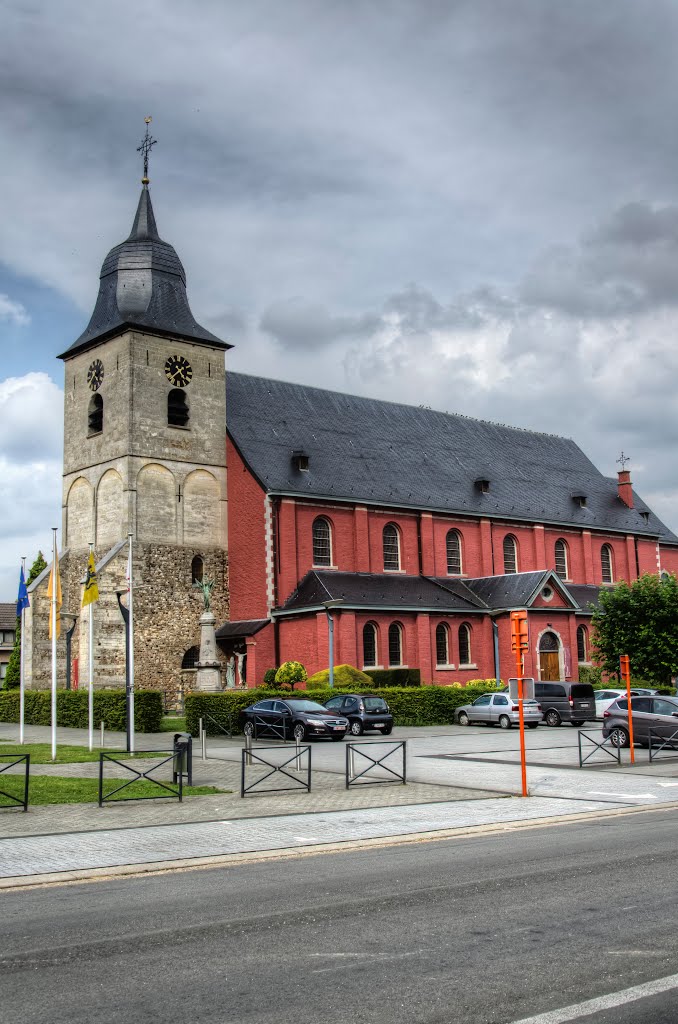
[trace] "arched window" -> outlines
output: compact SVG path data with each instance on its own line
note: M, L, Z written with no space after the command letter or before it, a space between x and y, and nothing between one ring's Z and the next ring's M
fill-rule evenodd
M466 624L462 624L459 628L458 638L459 642L459 666L471 664L471 632L470 627Z
M88 437L103 432L103 398L98 394L94 394L89 402L88 413Z
M184 427L188 426L189 418L189 408L185 391L177 388L172 390L168 393L167 408L167 415L168 425L178 427Z
M516 538L511 535L506 535L503 542L504 573L516 573L518 570L517 543Z
M313 523L313 566L332 566L331 527L329 521L324 517L317 517Z
M555 570L557 575L563 580L567 580L569 575L568 546L564 539L558 539L555 543Z
M450 663L449 658L449 627L444 623L440 623L436 628L436 662L437 666L446 666Z
M462 573L462 557L461 538L459 532L455 530L450 530L447 534L446 541L447 563L447 573L451 575L457 575Z
M578 662L588 662L588 633L586 627L581 624L577 629L577 650Z
M383 549L384 571L398 571L400 568L400 537L398 528L392 523L385 526L383 532Z
M203 581L204 573L204 565L202 557L197 555L192 559L191 568L191 580L192 584L196 583L200 583Z
M557 635L550 631L546 631L541 637L539 643L539 649L540 653L554 653L559 652L560 648L559 640Z
M364 667L373 667L377 665L377 631L375 623L367 623L363 629L363 663Z
M195 646L188 649L183 656L181 665L182 669L192 669L196 668L199 658L200 651L198 646Z
M388 636L389 654L389 666L392 667L402 665L402 626L398 623L392 623L389 628Z
M607 544L604 544L601 549L601 559L602 581L604 583L613 583L613 556L611 547Z

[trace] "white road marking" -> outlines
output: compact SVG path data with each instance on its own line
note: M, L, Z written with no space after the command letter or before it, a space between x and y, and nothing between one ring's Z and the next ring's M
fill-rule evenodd
M657 796L652 794L633 794L603 791L587 791L589 795L601 795L613 798L644 799L657 799Z
M567 1007L547 1012L513 1022L513 1024L563 1024L600 1011L620 1006L678 988L678 973L667 977L635 986L604 996L598 997Z
M316 838L310 837L305 837L293 836L294 840L298 842L317 842Z
M678 786L678 782L658 782L657 785L663 787L674 787Z

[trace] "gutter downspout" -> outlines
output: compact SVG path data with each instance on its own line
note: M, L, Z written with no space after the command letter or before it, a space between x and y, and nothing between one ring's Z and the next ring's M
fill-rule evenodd
M492 629L493 633L494 665L495 669L496 683L497 688L501 686L500 669L499 646L499 634L498 625L494 616L491 616Z

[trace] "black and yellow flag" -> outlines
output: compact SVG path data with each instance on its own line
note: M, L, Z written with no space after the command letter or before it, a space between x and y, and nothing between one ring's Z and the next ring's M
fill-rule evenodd
M97 576L93 552L90 552L84 589L82 603L82 608L98 600L99 596Z

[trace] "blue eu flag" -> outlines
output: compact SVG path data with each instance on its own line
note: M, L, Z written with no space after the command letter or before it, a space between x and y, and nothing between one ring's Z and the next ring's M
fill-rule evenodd
M18 594L16 606L17 613L17 617L20 617L23 610L31 605L30 604L24 574L23 565L20 571L20 577Z

